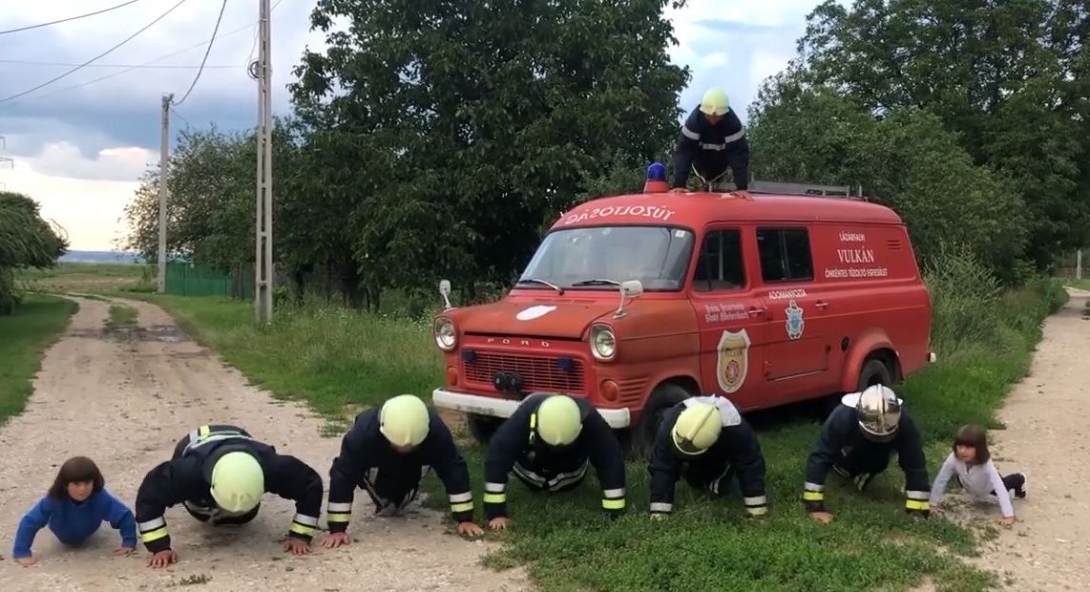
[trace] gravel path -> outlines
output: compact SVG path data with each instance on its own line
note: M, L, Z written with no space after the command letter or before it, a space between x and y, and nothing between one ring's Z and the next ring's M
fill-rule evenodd
M21 516L45 493L60 464L71 455L86 454L104 471L108 489L132 507L137 487L148 469L169 457L177 440L199 424L213 422L237 423L284 453L294 454L312 466L327 480L329 464L339 448L339 437L322 437L323 421L300 404L280 402L246 383L240 373L225 366L216 355L185 337L161 308L142 302L124 301L138 310L141 330L128 335L104 334L109 303L76 297L81 307L61 340L47 353L27 410L0 429L0 520L0 591L148 591L185 584L187 590L320 590L324 592L436 590L489 591L530 589L521 569L498 573L479 566L478 559L493 545L446 534L441 514L420 508L405 518L373 518L369 497L358 491L353 515L366 518L350 527L358 542L335 551L316 546L312 556L295 557L281 551L280 541L294 511L292 502L267 493L259 518L239 531L210 531L189 516L180 505L166 511L180 562L163 570L145 568L147 553L140 544L133 556L119 559L111 554L120 537L106 523L84 549L66 550L46 528L38 533L33 548L39 564L23 568L11 560L12 539Z
M1083 318L1089 292L1068 288L1071 299L1062 310L1045 321L1043 339L1036 352L1029 375L1013 387L997 416L1008 428L992 431L991 453L1001 473L1024 471L1028 477L1028 494L1025 500L1012 499L1019 521L1009 530L1000 528L1000 537L984 546L983 556L972 563L999 573L1011 590L1027 591L1090 590L1090 499L1085 491L1090 487L1090 430L1087 423L1087 389L1090 385L1087 369L1090 359L1090 320ZM959 520L998 520L998 506L975 507L967 504L952 508L952 516ZM958 496L948 493L948 501Z

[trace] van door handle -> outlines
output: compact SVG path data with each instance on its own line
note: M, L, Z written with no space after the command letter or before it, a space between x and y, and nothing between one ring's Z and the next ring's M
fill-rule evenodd
M818 300L815 304L816 307L820 309L824 309L829 306L829 302Z
M766 309L762 308L755 307L751 307L748 312L750 316L754 317L763 316L767 312Z

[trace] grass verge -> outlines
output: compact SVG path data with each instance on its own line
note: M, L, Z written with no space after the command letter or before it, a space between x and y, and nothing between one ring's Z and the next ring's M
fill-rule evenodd
M509 543L486 561L497 568L523 563L542 589L649 590L904 590L920 584L926 576L946 591L977 590L996 586L996 576L965 565L957 556L974 554L976 543L994 529L988 526L964 528L946 520L914 521L903 513L902 475L894 462L866 496L853 494L831 473L829 503L838 520L827 526L809 522L798 503L805 459L821 425L785 414L784 419L758 431L768 465L768 490L773 512L763 520L745 520L740 500L709 502L681 483L677 490L678 511L669 520L654 524L647 519L647 472L642 462L629 466L629 514L610 524L599 516L595 478L574 493L550 497L530 494L515 481L509 503L514 521L508 532L492 536ZM323 413L344 414L346 406L371 406L396 393L413 392L426 396L441 379L441 367L426 324L384 319L351 311L320 307L278 308L272 327L256 327L251 304L220 299L145 296L164 305L187 331L219 351L248 377L282 397L304 397ZM927 278L934 300L934 337L941 362L914 376L898 390L910 405L927 438L932 478L958 425L972 421L998 428L993 415L1011 384L1026 374L1043 318L1063 305L1067 297L1057 281L1036 280L1016 291L1001 293L993 277L967 253L943 253ZM477 446L465 447L480 500L482 452ZM429 480L433 492L440 493L435 480Z
M0 316L0 425L9 418L22 412L32 392L32 380L39 369L42 355L59 337L67 325L70 317L78 310L78 304L67 299L41 295L27 295L11 316Z

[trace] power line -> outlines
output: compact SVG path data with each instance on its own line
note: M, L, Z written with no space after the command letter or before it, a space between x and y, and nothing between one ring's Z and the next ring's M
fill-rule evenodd
M136 3L141 0L130 0L124 3L89 13L45 23L23 27L2 31L0 31L0 35L14 33L39 28L80 19L108 12Z
M209 44L211 41L205 41L170 53L148 61L141 64L88 81L65 87L38 96L39 99L86 86L115 77L141 67L146 67L150 65L166 59ZM228 36L250 29L253 25L246 25L218 36L218 38L222 39Z
M199 69L192 83L180 101L173 103L175 105L181 105L186 99L192 91L203 72L204 67L213 45L227 4L227 0L223 0L219 14Z
M158 17L150 23L146 25L126 39L105 52L70 70L48 81L37 86L17 94L0 99L0 104L28 94L55 82L75 72L121 47L146 30L167 16L187 0L179 0L179 2Z
M156 66L142 65L120 64L87 64L84 68L122 68L135 69L139 68L154 69L194 69L202 67L197 65L166 65ZM66 62L54 62L34 61L14 60L0 59L0 63L7 64L13 64L43 66L78 66L81 64ZM246 66L228 65L205 65L204 68L209 69L232 69Z

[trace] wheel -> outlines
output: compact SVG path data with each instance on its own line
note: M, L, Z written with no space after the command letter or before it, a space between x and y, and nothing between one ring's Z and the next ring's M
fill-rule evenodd
M487 445L491 437L503 422L503 418L477 414L468 413L466 420L467 427L475 440L482 445Z
M679 385L671 383L665 383L658 386L653 390L647 401L640 420L631 434L631 454L644 458L649 457L665 412L684 399L690 398L693 394Z
M882 384L888 386L892 386L892 376L890 370L882 360L875 358L871 358L866 361L861 370L857 386L857 391L861 392L867 388L876 384Z

